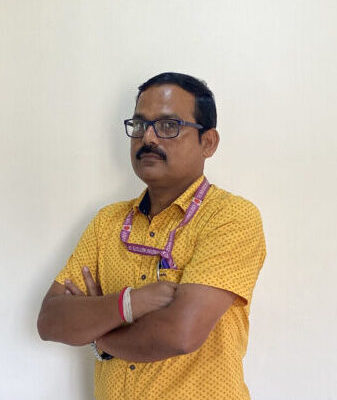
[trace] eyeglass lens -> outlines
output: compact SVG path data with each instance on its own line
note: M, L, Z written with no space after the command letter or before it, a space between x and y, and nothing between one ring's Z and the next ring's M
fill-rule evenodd
M172 137L176 136L179 132L179 122L175 120L168 119L166 120L159 120L154 123L154 128L159 137ZM128 135L134 137L143 137L150 124L142 120L133 119L127 122L126 126Z

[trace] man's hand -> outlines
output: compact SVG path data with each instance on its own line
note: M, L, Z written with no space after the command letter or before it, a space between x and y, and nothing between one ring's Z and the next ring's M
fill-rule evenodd
M139 289L133 289L130 295L133 314L134 319L137 319L146 314L164 307L170 304L174 297L177 286L177 283L162 281L149 284ZM82 269L82 273L87 290L88 296L102 296L102 291L100 285L95 282L88 267L84 266ZM65 294L81 296L87 295L77 287L72 281L67 279L65 282Z
M103 296L100 284L95 282L89 269L86 265L82 269L82 273L87 290L88 296ZM66 279L64 284L65 288L65 294L72 295L85 296L86 294L77 287L71 280L67 279Z
M130 294L131 298L131 303L133 314L134 319L137 319L146 314L160 309L169 305L173 300L175 295L176 289L178 285L176 283L165 281L159 281L161 282L152 283L145 286L139 289L132 290Z

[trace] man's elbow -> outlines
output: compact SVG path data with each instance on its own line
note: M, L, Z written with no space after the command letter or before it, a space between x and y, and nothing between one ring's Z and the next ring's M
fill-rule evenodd
M39 314L39 316L37 322L37 330L41 339L44 341L48 340L44 327L42 319Z
M199 341L190 340L182 343L178 348L179 354L177 355L184 355L195 352L196 351L202 346L203 342Z
M89 338L83 336L83 333L81 332L76 333L74 329L65 329L65 327L53 321L48 316L45 312L41 311L38 318L37 323L37 330L41 339L44 341L49 341L60 342L68 345L75 346L82 346L90 343Z
M41 310L38 317L37 324L37 330L41 339L44 341L52 340L51 337L51 333L52 327L45 312Z
M206 339L208 337L204 337L199 334L199 332L192 331L188 329L183 329L177 334L176 339L177 337L176 346L177 355L185 355L194 352L200 348Z

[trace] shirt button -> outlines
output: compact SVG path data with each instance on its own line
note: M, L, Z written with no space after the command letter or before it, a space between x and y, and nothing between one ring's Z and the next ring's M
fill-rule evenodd
M144 273L141 277L142 280L145 280L146 279L146 275Z
M135 370L136 369L135 365L131 364L133 365L130 365L129 369L130 367L130 370Z
M155 232L152 231L149 233L151 237L154 237L155 236Z

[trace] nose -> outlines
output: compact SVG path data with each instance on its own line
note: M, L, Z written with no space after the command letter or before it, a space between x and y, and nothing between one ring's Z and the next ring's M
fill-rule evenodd
M154 129L153 125L149 125L146 130L143 137L143 143L147 145L151 144L154 145L158 145L158 138L154 130Z

